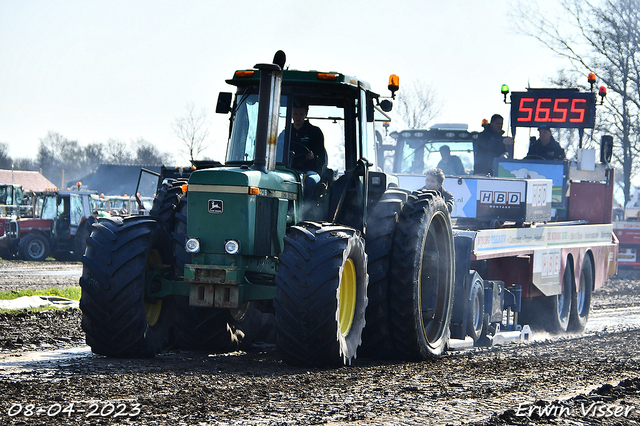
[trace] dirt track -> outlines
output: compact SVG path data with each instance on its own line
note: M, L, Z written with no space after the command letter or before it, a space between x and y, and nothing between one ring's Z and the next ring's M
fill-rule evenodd
M479 424L640 424L640 328L633 323L599 327L582 336L538 340L534 343L450 353L437 360L415 363L374 361L359 358L355 366L336 369L300 369L283 364L272 347L254 348L247 352L216 354L184 352L167 353L151 360L115 360L93 355L83 346L79 310L36 313L0 314L0 424L319 424ZM623 306L626 317L640 312L640 282L613 279L595 296L593 316ZM6 264L1 264L0 289L12 284ZM72 351L64 354L48 352L37 355L36 350L50 351L57 348ZM28 285L47 285L37 279ZM544 410L553 416L540 418Z

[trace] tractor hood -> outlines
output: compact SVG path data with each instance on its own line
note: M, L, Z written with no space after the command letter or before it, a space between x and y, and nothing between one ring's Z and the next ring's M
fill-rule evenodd
M283 171L275 170L265 174L257 170L252 170L245 166L240 167L227 167L199 170L192 173L189 180L189 191L205 190L203 186L207 186L206 190L215 192L217 186L219 191L223 186L239 187L235 190L242 190L239 188L247 188L247 194L250 188L256 188L264 193L258 195L267 195L271 191L282 191L292 195L297 195L300 187L300 183L292 173Z

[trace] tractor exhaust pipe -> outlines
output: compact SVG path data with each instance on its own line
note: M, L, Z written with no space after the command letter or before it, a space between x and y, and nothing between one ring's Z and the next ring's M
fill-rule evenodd
M277 130L280 104L282 73L285 61L285 53L279 50L274 57L274 63L270 64L258 64L253 67L260 71L259 101L258 119L256 133L256 142L254 162L251 168L266 173L270 170L275 170L277 138Z

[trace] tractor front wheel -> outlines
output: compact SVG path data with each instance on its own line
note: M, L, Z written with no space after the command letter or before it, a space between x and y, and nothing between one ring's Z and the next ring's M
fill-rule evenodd
M359 231L348 227L324 223L305 222L288 229L276 279L276 294L274 302L277 340L277 347L286 362L293 365L307 366L348 365L356 356L365 323L365 311L367 304L367 258L364 241Z
M121 358L140 358L151 357L161 350L167 341L169 328L167 307L163 300L149 296L162 265L171 264L168 233L152 218L144 217L104 218L92 229L82 261L84 265L80 283L82 290L80 305L82 312L82 327L86 334L86 341L94 353Z

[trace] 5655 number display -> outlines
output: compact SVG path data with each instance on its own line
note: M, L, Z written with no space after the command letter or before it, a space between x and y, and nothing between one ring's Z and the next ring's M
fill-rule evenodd
M532 89L526 92L511 92L511 121L513 127L536 127L546 123L549 127L571 128L594 128L595 121L596 93L583 93L571 90Z

